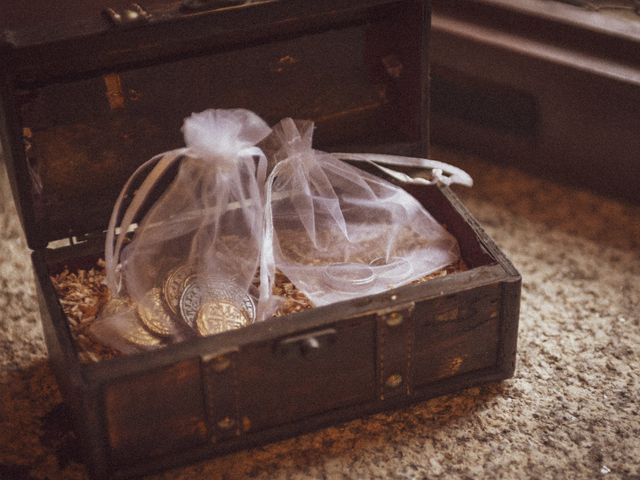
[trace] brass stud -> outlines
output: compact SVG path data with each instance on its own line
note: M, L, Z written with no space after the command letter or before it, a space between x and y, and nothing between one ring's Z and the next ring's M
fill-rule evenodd
M231 363L231 362L227 357L223 356L220 356L215 358L212 362L212 366L213 370L217 373L221 373L230 367Z
M118 25L122 23L122 18L120 14L113 9L111 8L105 8L103 11L106 16L111 20L113 24Z
M225 417L216 423L219 429L224 430L229 430L235 426L235 422L232 418L228 417Z
M402 324L403 320L404 320L403 315L398 312L393 312L387 316L386 317L386 322L387 326L391 327L395 327L401 324Z
M392 388L396 388L400 386L402 384L403 380L401 375L399 374L392 374L387 378L386 383L385 381L387 387Z
M139 13L131 9L128 9L124 11L124 20L127 22L133 22L138 20L140 16Z
M457 373L460 369L464 361L464 357L462 356L457 356L453 358L452 358L449 365L450 371L452 375Z
M248 432L251 428L251 422L249 418L245 416L245 417L242 418L242 429L244 432Z
M117 12L111 8L106 8L103 10L104 14L108 17L115 26L119 26L138 23L149 20L150 15L143 7L136 3L133 3L121 13Z

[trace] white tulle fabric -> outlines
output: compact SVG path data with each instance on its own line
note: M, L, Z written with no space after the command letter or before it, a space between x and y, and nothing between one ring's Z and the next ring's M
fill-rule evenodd
M108 231L105 254L108 286L115 297L130 298L134 305L145 301L145 295L160 283L167 264L189 264L199 278L216 278L246 292L257 294L252 285L259 263L263 238L263 210L262 191L266 175L266 158L256 144L272 131L263 120L248 110L231 110L209 110L192 115L185 120L183 127L186 148L164 153L150 160L135 172L124 187L114 209ZM177 161L179 165L175 178L143 218L130 243L125 245L125 236L162 177ZM125 312L103 320L94 333L103 340L115 337L133 321L133 312ZM147 176L134 194L130 189L143 174ZM132 195L132 199L123 215L122 204ZM181 338L180 328L175 329L173 340Z
M265 237L261 262L261 299L269 298L276 268L281 271L318 306L377 293L408 283L459 260L459 248L456 240L406 190L348 164L329 154L312 149L313 123L285 119L275 126L264 147L269 156L271 171L266 184Z
M185 119L183 130L186 147L157 155L139 167L128 180L115 204L107 233L105 252L107 283L114 298L122 300L124 307L111 308L94 323L90 332L100 341L125 353L151 348L127 341L127 336L141 326L135 309L149 301L149 292L161 286L169 268L188 264L196 281L219 281L251 296L257 308L257 320L269 319L281 300L272 294L276 269L280 270L317 306L382 292L408 283L459 260L458 243L406 190L348 164L337 157L371 164L400 182L428 185L435 183L472 185L471 177L455 167L424 159L367 154L328 154L312 149L313 123L284 119L272 129L251 111L241 110L208 110ZM409 176L381 165L408 165L432 170L432 180ZM170 331L164 342L179 341L192 333L175 317ZM176 176L167 187L163 187L170 172ZM134 231L134 224L146 209L146 213ZM165 189L149 208L161 187ZM259 270L259 290L255 285Z

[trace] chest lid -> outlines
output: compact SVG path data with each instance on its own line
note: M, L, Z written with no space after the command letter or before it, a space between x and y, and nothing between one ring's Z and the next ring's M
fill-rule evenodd
M157 153L183 146L180 129L184 117L207 108L248 108L272 124L287 116L315 120L320 148L362 148L382 152L424 154L427 143L429 1L423 0L196 0L142 0L136 5L127 0L66 0L62 2L24 2L20 0L4 0L0 29L0 130L14 195L30 248L40 248L55 240L105 231L118 191L136 167Z

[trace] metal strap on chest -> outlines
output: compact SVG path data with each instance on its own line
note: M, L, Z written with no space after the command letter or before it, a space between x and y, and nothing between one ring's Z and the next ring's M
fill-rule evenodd
M378 312L376 320L377 348L378 396L382 400L400 396L407 396L412 394L412 366L414 338L413 339L414 329L413 313L415 305L413 302L408 304L397 306L385 311Z
M239 410L239 383L237 371L237 364L238 350L233 350L222 354L218 354L202 357L202 371L208 427L211 442L217 442L241 435L245 431L249 429L248 419L242 419Z

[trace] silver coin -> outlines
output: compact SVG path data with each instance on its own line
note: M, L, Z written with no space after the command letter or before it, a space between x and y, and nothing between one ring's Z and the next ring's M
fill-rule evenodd
M232 283L220 281L219 279L195 277L189 277L185 283L185 287L180 298L179 307L180 314L185 323L195 331L198 314L204 302L228 302L238 307L247 319L247 324L253 323L256 318L256 310L254 302L250 295L242 289Z

